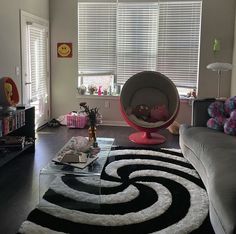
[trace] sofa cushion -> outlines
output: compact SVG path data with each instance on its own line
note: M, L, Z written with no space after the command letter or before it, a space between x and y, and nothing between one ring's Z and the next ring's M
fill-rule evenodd
M230 136L220 132L204 127L189 127L183 124L180 129L180 135L182 143L186 147L193 152L193 154L199 159L199 167L203 167L207 177L203 180L208 182L206 184L211 204L222 223L225 233L236 233L236 162L236 137Z

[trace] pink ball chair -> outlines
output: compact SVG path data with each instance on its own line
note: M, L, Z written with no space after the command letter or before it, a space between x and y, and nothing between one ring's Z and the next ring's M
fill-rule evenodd
M179 99L179 95L176 87L172 81L167 77L159 72L149 71L144 71L134 75L126 81L122 89L120 97L120 109L123 116L126 122L132 127L139 131L130 135L129 138L132 142L139 144L145 144L149 145L156 144L160 144L165 142L167 138L155 132L159 131L158 130L166 128L173 123L178 113L180 103ZM145 113L145 119L141 119L135 116L136 109L141 105L142 109L147 106L150 108L149 116L148 117ZM153 120L150 116L155 113L154 117L158 120L157 121ZM158 113L162 114L163 119L157 117ZM156 112L156 109L161 110ZM165 114L168 112L168 115Z

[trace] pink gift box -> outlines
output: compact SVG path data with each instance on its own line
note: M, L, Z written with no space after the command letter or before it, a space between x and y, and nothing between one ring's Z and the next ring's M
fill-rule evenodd
M68 128L83 128L87 125L88 119L87 121L87 116L83 114L79 113L74 113L72 112L66 115L67 125Z

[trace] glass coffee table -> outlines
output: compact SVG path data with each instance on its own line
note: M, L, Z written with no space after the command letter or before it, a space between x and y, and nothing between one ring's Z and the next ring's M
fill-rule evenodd
M41 169L40 174L39 202L39 206L44 206L48 207L52 205L62 206L63 207L68 208L72 207L80 210L87 209L85 210L99 208L101 201L101 174L103 169L111 150L111 148L114 142L114 138L97 138L98 146L100 147L100 151L97 155L97 159L83 169L68 165L64 165L60 163L51 162L43 168ZM91 201L89 200L91 196Z

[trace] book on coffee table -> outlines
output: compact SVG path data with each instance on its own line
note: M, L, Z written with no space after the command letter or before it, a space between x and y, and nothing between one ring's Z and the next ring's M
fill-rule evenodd
M54 162L66 165L69 165L78 168L83 169L89 165L93 162L98 158L98 153L99 151L92 147L92 142L89 142L87 138L82 136L78 136L76 137L72 137L61 149L52 160Z
M85 162L69 162L63 161L60 157L56 156L56 157L52 159L52 161L60 164L69 165L80 169L84 169L85 168L92 163L97 159L98 159L98 155L94 155L96 156L87 156L87 161Z

